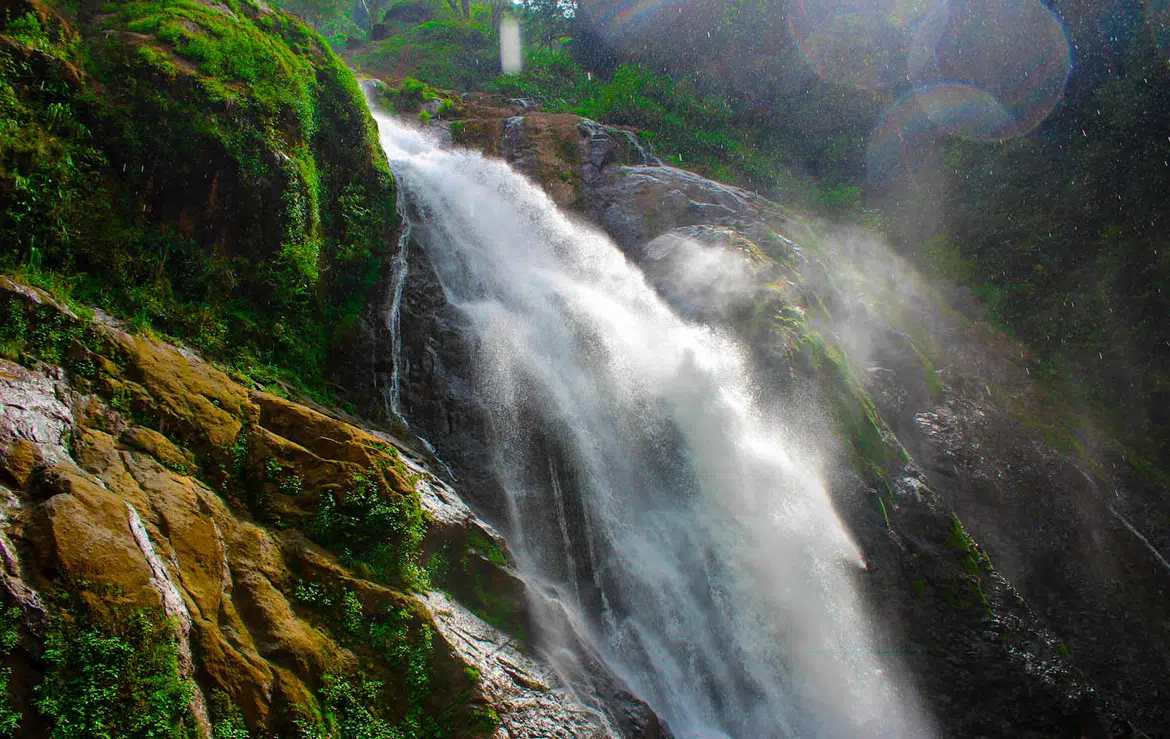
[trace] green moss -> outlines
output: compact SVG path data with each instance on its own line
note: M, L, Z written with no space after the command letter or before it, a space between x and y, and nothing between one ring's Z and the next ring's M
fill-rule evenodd
M514 636L522 642L526 641L527 637L524 614L514 599L494 592L481 573L473 573L472 578L471 598L464 599L464 605L483 620L501 630Z
M952 515L948 544L958 552L963 573L962 579L966 594L960 594L950 591L955 605L966 607L977 605L985 609L990 606L982 587L981 579L984 574L991 572L992 568L990 560L985 552L973 540L957 517Z
M350 336L336 327L352 322L365 303L395 220L392 181L355 78L314 32L292 18L243 3L233 14L193 0L157 0L111 6L79 40L55 15L47 24L23 16L1 28L32 48L48 47L52 54L31 56L5 45L0 54L0 271L45 275L67 289L52 292L97 305L127 318L133 327L176 337L245 371L269 369L291 385L324 391L330 352Z
M508 566L510 563L508 558L504 551L492 540L478 531L472 531L468 538L468 548L482 555L494 563L501 566Z
M924 382L930 394L931 398L936 398L941 392L943 387L937 370L932 360L915 343L913 346L914 351L919 357L922 364Z
M819 382L838 431L848 444L855 468L874 482L883 479L886 472L905 458L904 450L887 440L882 424L868 394L856 379L843 355L834 347L829 346L817 332L811 330L802 337L797 347L799 363Z

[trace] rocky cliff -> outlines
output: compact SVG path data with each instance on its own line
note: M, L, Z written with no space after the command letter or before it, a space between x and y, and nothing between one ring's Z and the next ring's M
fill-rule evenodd
M0 734L26 736L605 736L647 717L646 709L596 663L605 701L570 690L534 649L525 593L505 544L461 499L418 460L418 451L335 410L345 389L326 380L353 375L370 354L355 328L397 235L394 186L356 80L318 36L295 18L260 3L175 1L110 5L15 1L0 5L0 268L5 273L0 294L0 484L4 492L3 579L0 614Z
M602 736L612 733L608 719L579 703L526 644L525 592L503 540L397 440L317 408L266 393L242 377L232 377L188 350L131 334L105 314L90 314L61 305L39 290L0 279L5 358L0 359L0 492L3 496L2 562L7 700L0 712L5 731L22 736L334 736Z
M750 193L659 164L632 134L572 116L543 114L520 102L469 95L451 121L431 121L458 142L504 158L544 187L549 196L605 229L683 315L723 325L748 340L758 365L774 380L768 392L835 452L826 462L835 506L863 550L868 567L860 583L883 635L890 669L911 676L943 735L1090 736L1156 735L1167 719L1161 667L1170 656L1170 633L1162 613L1170 572L1163 554L1170 546L1165 490L1154 489L1127 465L1122 450L1065 409L1030 377L1038 363L1024 348L978 320L978 308L958 293L946 293L924 283L910 266L866 234L805 222ZM475 504L490 517L503 515L483 446L491 434L476 406L467 332L443 296L422 249L411 247L403 316L403 405L407 416L461 479L475 480ZM390 376L374 367L369 375L385 386Z

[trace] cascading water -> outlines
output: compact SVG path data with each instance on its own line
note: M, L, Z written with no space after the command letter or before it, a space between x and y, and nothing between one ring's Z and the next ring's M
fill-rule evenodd
M877 660L851 579L863 565L858 550L843 529L814 470L801 462L781 420L765 413L753 397L753 379L740 346L710 328L686 322L673 313L609 239L563 216L542 192L504 164L466 151L442 149L424 133L375 112L391 167L415 214L413 235L435 267L447 299L467 317L474 335L474 368L494 434L495 472L507 493L508 538L528 582L561 601L572 622L618 674L682 737L913 736L925 732ZM572 657L550 657L572 673Z
M396 253L392 263L393 272L392 277L391 303L387 308L385 317L392 342L392 363L390 383L386 393L386 403L394 417L405 422L401 405L401 307L404 290L409 273L408 252L412 230L411 221L406 201L405 190L398 188L396 210L401 222L400 235Z

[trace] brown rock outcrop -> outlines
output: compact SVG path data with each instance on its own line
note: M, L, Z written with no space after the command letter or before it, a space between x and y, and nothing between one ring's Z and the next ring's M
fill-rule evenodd
M79 598L97 623L112 623L132 612L163 613L174 630L179 676L192 684L189 719L203 737L210 735L216 705L234 705L251 729L285 732L295 719L328 710L322 687L338 679L383 681L367 709L389 725L426 715L443 722L452 736L492 736L501 722L512 727L566 717L566 736L605 736L604 720L580 719L582 708L538 667L513 669L515 686L501 688L498 649L467 652L451 622L473 630L482 645L515 641L449 597L417 593L426 586L423 565L439 551L455 564L433 578L500 626L514 626L502 609L523 612L524 587L512 571L503 541L447 488L383 434L364 429L306 405L252 389L186 350L122 331L110 319L90 322L36 290L0 278L0 306L6 319L31 328L5 349L18 362L0 358L0 490L7 502L0 538L3 572L1 599L22 610L22 644L10 658L23 682L11 692L29 736L41 735L54 720L37 712L30 684L43 669L39 645L55 620L72 618L59 594ZM395 554L391 567L361 548L342 523L323 521L326 496L342 510L357 492L392 527L380 535ZM424 666L425 679L407 675L402 659ZM491 608L474 600L486 585L492 597ZM34 330L48 321L60 329L55 333ZM481 685L480 674L493 674L490 690Z

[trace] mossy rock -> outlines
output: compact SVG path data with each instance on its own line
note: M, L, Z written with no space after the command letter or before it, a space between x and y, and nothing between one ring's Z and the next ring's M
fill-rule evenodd
M372 726L404 736L483 736L485 700L476 669L439 631L435 615L414 591L429 587L420 565L424 547L470 548L481 599L512 603L516 594L506 552L473 519L436 526L422 511L417 473L385 439L318 410L247 388L188 351L96 322L38 290L0 277L0 326L23 325L16 355L22 364L0 358L0 400L18 399L24 413L0 420L0 479L12 494L0 532L23 564L7 585L26 597L18 607L0 599L0 617L16 607L15 627L0 626L23 646L9 645L23 685L10 708L0 699L0 721L18 713L26 731L56 731L67 718L82 735L137 736L123 726L158 725L157 736L278 735L356 736ZM88 351L85 365L67 360L74 348ZM107 675L86 673L87 658Z
M355 78L317 34L293 17L250 2L220 5L178 0L83 6L67 16L31 0L0 19L0 144L0 266L129 318L135 325L177 336L205 352L247 366L265 364L295 368L305 384L323 387L335 329L361 312L396 223L393 182Z

